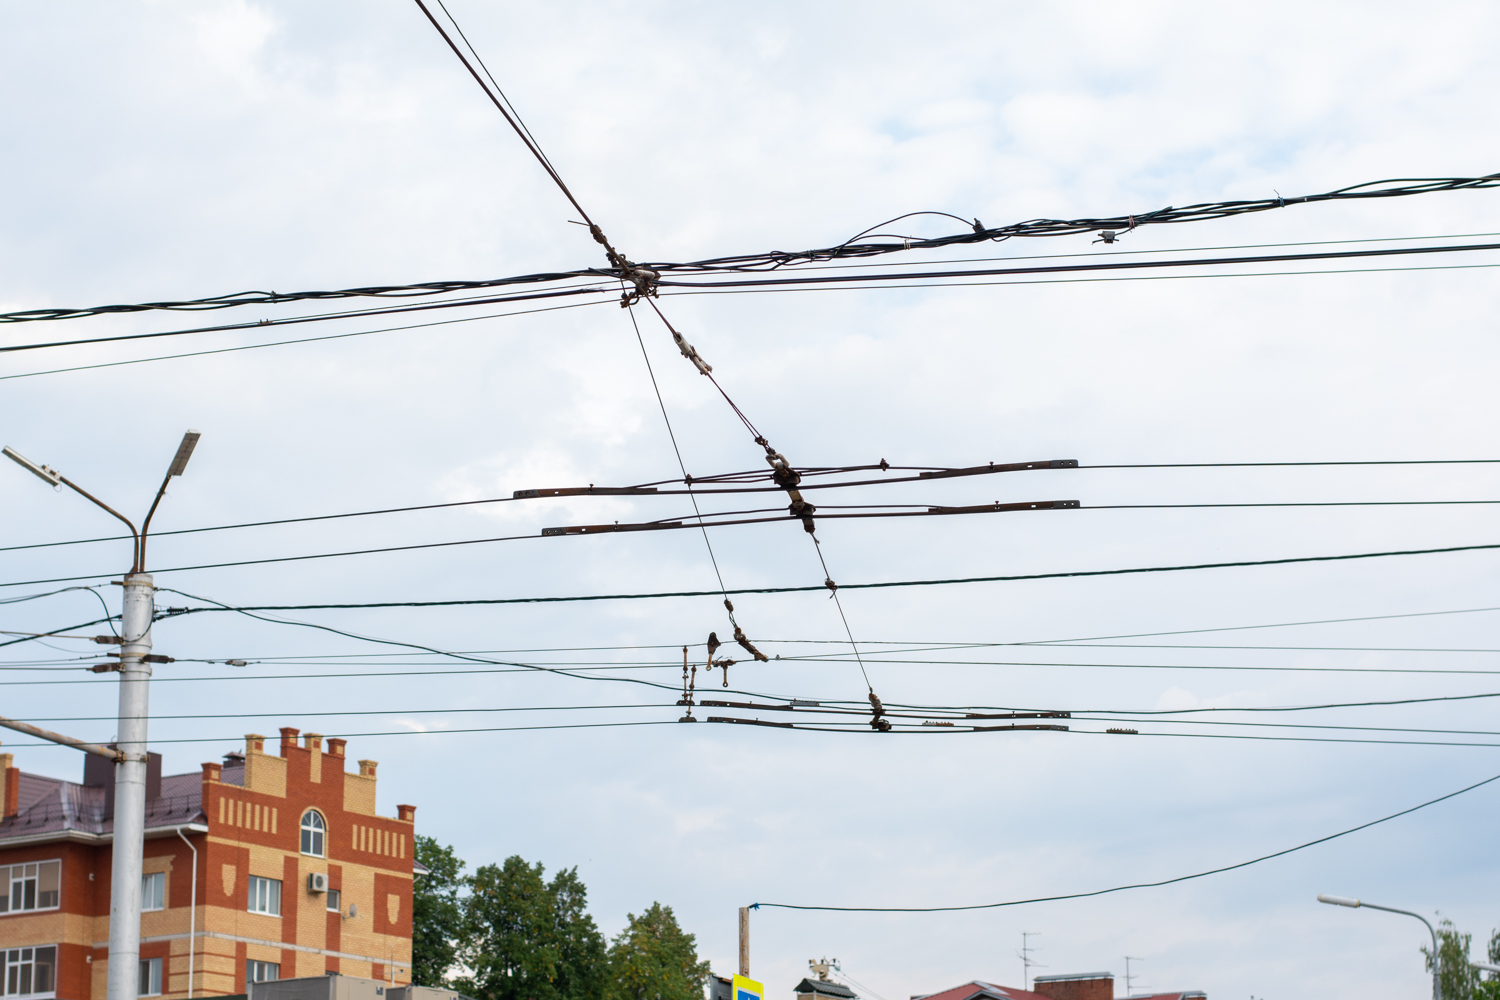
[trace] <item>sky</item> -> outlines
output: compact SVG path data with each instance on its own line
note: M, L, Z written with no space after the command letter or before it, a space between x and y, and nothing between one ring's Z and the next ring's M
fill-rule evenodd
M840 591L872 687L886 703L1129 712L1138 737L1079 720L1067 732L825 733L678 722L673 683L726 619L718 597L283 612L280 622L209 612L159 622L151 736L175 774L286 725L350 738L349 755L380 761L380 811L416 803L418 831L454 847L472 868L514 856L579 872L606 935L657 900L671 906L718 973L735 972L738 906L943 907L1077 893L1229 866L1357 826L1500 774L1490 701L1217 715L1235 726L1139 713L1462 696L1500 692L1496 553L1476 552L1151 574ZM895 215L930 209L995 225L1320 192L1382 178L1475 176L1499 170L1489 97L1500 83L1493 5L1092 3L498 4L451 0L449 8L590 216L636 261L832 246ZM597 244L412 3L135 1L0 6L0 311L492 277L605 264ZM661 297L660 305L759 429L796 465L962 466L1068 458L1085 465L1495 459L1495 254L1185 269L1085 280ZM510 496L515 489L652 482L694 476L762 468L761 450L648 310L631 318L608 297L567 309L476 309L15 352L0 358L0 439L139 518L187 427L204 437L152 523L160 531ZM813 958L835 957L862 997L896 1000L978 979L1021 986L1023 930L1045 975L1133 968L1136 992L1200 989L1215 997L1409 998L1429 990L1414 919L1316 904L1324 892L1450 918L1483 946L1499 923L1496 784L1332 842L1220 876L1078 900L949 913L850 913L761 908L751 915L752 973L785 999ZM540 538L543 527L684 517L686 498L591 497L463 507L155 538L148 559L166 608L460 600L717 590L703 536L691 530ZM1498 543L1490 506L1098 509L819 523L829 574L843 585L1271 559ZM1479 465L1050 470L849 491L826 502L940 505L1077 498L1084 506L1500 499L1500 469ZM1477 242L1500 231L1500 190L1304 206L1214 222L1140 228L1111 246L1082 235L897 254L897 263L1361 241L1306 250ZM106 514L11 467L0 470L0 597L35 595L85 576L113 611L129 546L117 541L17 550L13 546L112 537ZM737 596L735 618L776 661L730 668L735 698L864 701L866 685L826 592ZM59 639L0 650L6 671L5 712L97 741L114 736L115 681L75 670L90 643ZM824 568L798 525L778 523L712 529L713 555L727 588L819 586ZM204 317L149 313L0 327L0 346L186 329ZM86 589L0 607L5 630L53 631L104 615ZM6 738L23 770L78 779L75 752ZM515 541L206 569L178 567L506 536ZM510 662L614 669L459 674L485 665L308 627ZM285 317L334 308L304 304L210 313L209 322ZM367 335L166 360L142 360L329 334ZM951 218L900 222L918 237L958 232ZM1068 640L1074 645L918 648Z

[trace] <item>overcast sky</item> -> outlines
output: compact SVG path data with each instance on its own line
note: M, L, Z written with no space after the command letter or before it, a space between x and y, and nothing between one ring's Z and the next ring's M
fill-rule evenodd
M1494 712L1487 701L1231 716L1237 722L1384 728L1336 731L1142 721L1140 737L1071 733L835 734L676 723L671 691L532 673L428 674L477 665L234 614L199 614L158 624L156 650L182 659L251 659L245 668L182 662L157 668L151 734L177 774L283 725L350 737L349 755L381 761L381 810L415 802L418 827L478 866L513 855L579 871L606 934L657 900L672 906L719 973L734 972L736 908L752 903L917 907L1007 901L1172 878L1261 856L1381 817L1500 773ZM450 8L587 210L628 256L656 261L832 245L899 213L932 209L995 224L1317 192L1387 177L1468 176L1496 172L1494 5L1109 3L505 4L452 0ZM0 310L510 275L605 264L597 245L412 3L161 2L0 4ZM1372 263L1182 271L1136 280L662 297L661 304L753 421L795 465L955 465L1065 458L1092 464L1495 458L1495 255L1470 253ZM186 427L204 435L156 517L157 531L511 495L514 489L669 480L678 467L628 316L609 302L488 320L503 308L417 316L449 326L21 378L14 375L399 325L370 319L8 354L0 365L0 439L139 518ZM979 978L1019 987L1021 931L1032 931L1041 973L1136 970L1138 990L1204 989L1213 997L1393 998L1426 995L1416 920L1316 905L1319 891L1450 917L1482 944L1500 921L1495 785L1367 831L1230 874L1092 899L950 914L754 913L751 970L783 999L814 957L838 957L863 996L894 1000ZM1110 641L1195 648L989 648L867 655L870 682L887 703L1124 710L1285 706L1500 692L1493 612ZM854 637L868 643L1008 643L1478 609L1500 605L1494 552L1116 577L842 592ZM848 585L1500 543L1491 507L1373 507L1071 511L822 523L818 531L833 579ZM676 532L544 539L158 574L157 584L234 606L714 590L702 535ZM677 683L682 646L728 630L718 598L305 612L287 617L389 640L531 663L648 664L596 674ZM1078 498L1084 505L1500 499L1500 474L1478 466L1035 472L851 492L827 503L965 504ZM158 538L150 569L541 532L542 527L684 516L683 500L585 497ZM1135 231L1112 248L1081 236L964 247L926 260L1495 234L1500 190L1291 208L1238 219ZM732 667L733 688L779 698L863 700L866 689L825 593L738 597L736 618L769 653L829 659ZM648 312L640 328L689 473L760 468L760 449ZM823 570L799 526L780 522L711 532L727 587L818 586ZM0 471L0 545L109 537L109 517L11 467ZM114 735L115 681L84 674L85 682L5 687L4 711L99 741ZM2 597L53 589L9 583L123 571L128 548L120 541L3 553ZM202 318L154 314L0 327L4 345L187 328ZM6 630L47 631L101 616L99 600L82 590L0 609ZM8 739L23 770L78 779L77 754ZM7 663L69 664L93 646L60 640L5 649ZM608 721L664 725L465 733L456 730ZM317 312L304 305L212 314L215 322ZM956 232L957 221L931 217L901 223L918 236ZM1288 741L1287 736L1470 745ZM10 681L79 676L7 672Z

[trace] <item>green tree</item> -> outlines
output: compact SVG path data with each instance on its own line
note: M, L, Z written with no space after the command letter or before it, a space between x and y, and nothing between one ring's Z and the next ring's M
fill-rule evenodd
M1477 983L1474 989L1474 997L1478 1000L1500 1000L1500 979L1491 974L1490 978L1484 979ZM1493 931L1487 949L1489 964L1500 964L1500 929Z
M1429 972L1433 971L1435 958L1439 969L1438 979L1443 1000L1472 1000L1480 983L1479 972L1468 963L1472 934L1459 932L1451 921L1445 918L1440 921L1436 929L1437 941L1437 956L1433 955L1430 949L1424 946L1420 949L1426 958L1425 966Z
M415 878L413 889L412 980L415 985L438 987L445 985L445 978L455 963L463 929L463 915L459 894L469 881L463 874L465 862L456 857L452 847L441 845L431 837L417 835L415 839L415 860L428 870L428 874Z
M515 855L502 864L479 867L470 881L471 894L464 900L464 935L458 958L471 970L471 975L455 982L457 988L483 1000L595 1000L601 993L605 960L604 939L585 910L586 890L574 869L559 871L550 884L544 881L542 864L530 865Z
M641 916L629 915L627 927L613 940L609 952L609 999L614 1000L701 1000L710 963L698 961L694 935L686 933L679 927L671 908L654 902Z

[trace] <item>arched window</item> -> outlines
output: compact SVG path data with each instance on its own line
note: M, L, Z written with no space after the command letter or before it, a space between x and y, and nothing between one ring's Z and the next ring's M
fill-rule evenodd
M325 856L325 835L326 827L324 819L319 812L311 809L304 813L301 823L301 836L300 849L302 854L311 855L321 857Z

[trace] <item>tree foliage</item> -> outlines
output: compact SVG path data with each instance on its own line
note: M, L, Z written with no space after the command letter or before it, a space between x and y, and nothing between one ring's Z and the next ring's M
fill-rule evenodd
M1500 1000L1500 978L1482 978L1480 971L1470 965L1471 934L1460 932L1450 920L1442 919L1436 929L1440 988L1443 1000ZM1487 950L1488 961L1492 964L1500 964L1500 929L1492 933ZM1426 969L1431 972L1434 966L1434 956L1429 948L1422 947Z
M429 871L413 881L412 983L416 985L439 987L445 985L445 978L454 966L463 929L463 917L460 893L468 881L462 873L466 863L458 858L451 847L438 844L433 838L418 835L414 839L414 859Z
M453 849L421 835L415 839L415 857L430 873L417 878L414 886L412 983L450 988L482 1000L701 1000L710 965L698 960L694 936L681 930L670 907L655 903L639 916L629 914L627 926L608 946L587 910L587 891L575 868L559 870L547 881L543 866L512 856L499 865L485 865L468 876Z
M609 997L613 1000L701 1000L710 963L698 961L694 935L686 933L679 927L671 908L657 902L640 915L628 915L627 927L612 941L609 951Z
M458 956L471 973L454 983L457 988L483 1000L597 1000L603 989L606 953L602 936L586 911L586 890L574 869L559 871L548 884L542 864L529 865L517 855L500 864L479 867L469 883L471 891L465 902L464 933Z

